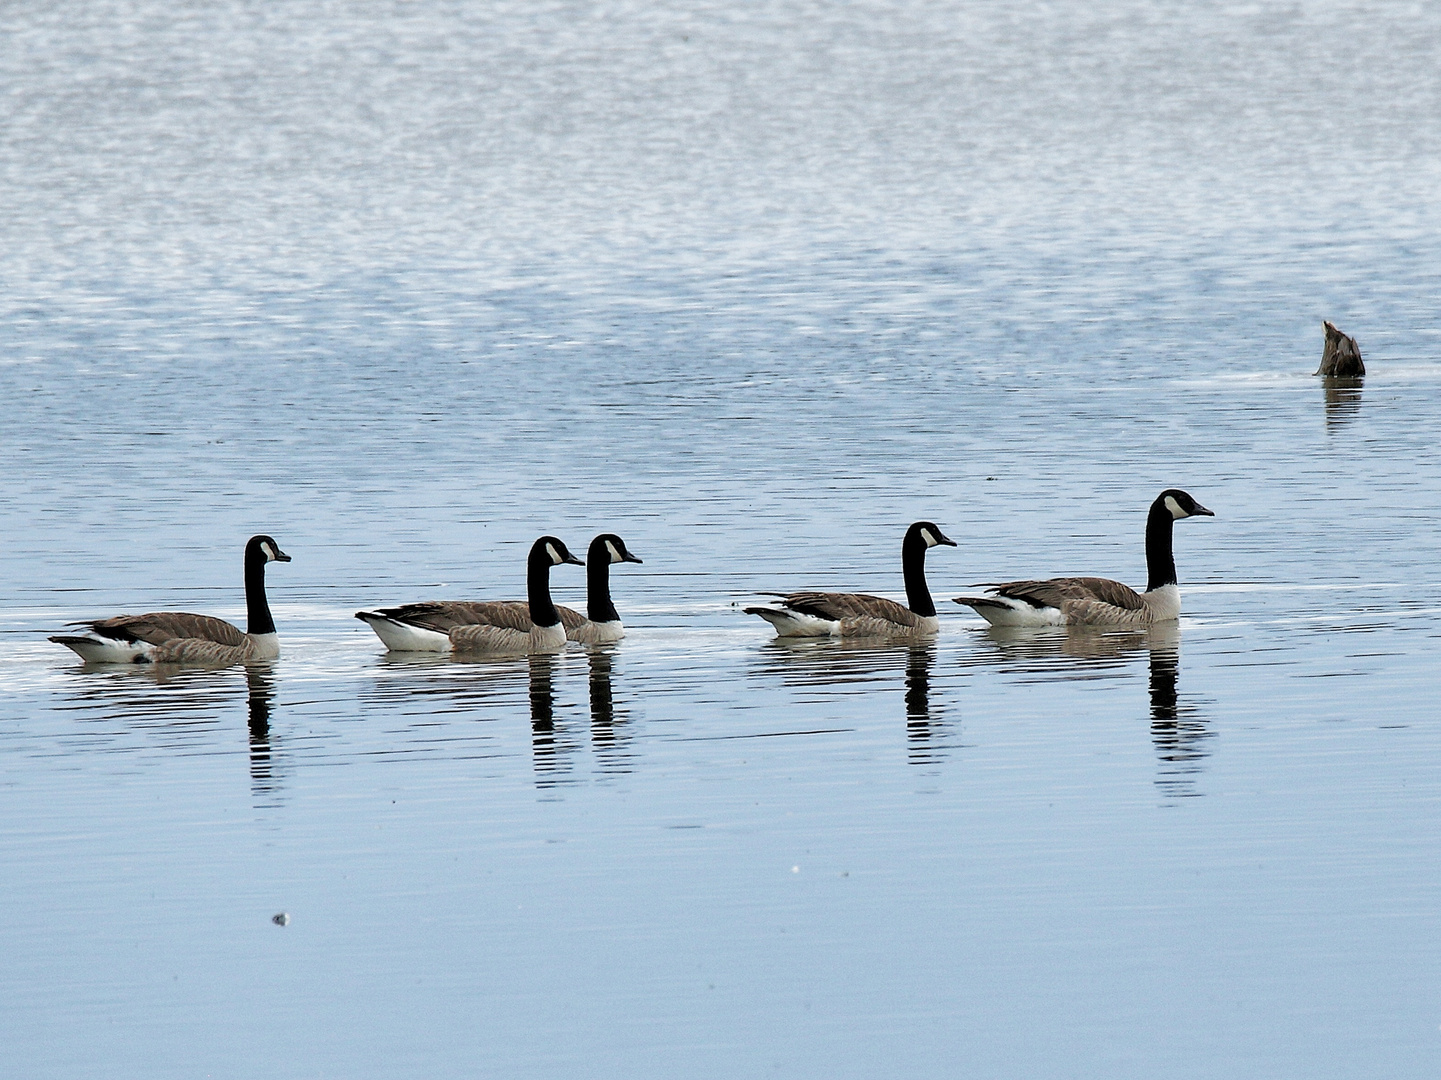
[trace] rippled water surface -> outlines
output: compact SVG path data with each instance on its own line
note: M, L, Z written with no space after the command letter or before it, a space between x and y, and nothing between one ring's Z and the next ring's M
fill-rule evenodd
M1433 1077L1441 1067L1441 736L1433 693L1441 636L1441 369L1435 321L1441 246L1441 12L1417 4L921 3L157 4L137 2L14 6L0 29L0 444L5 544L0 556L0 1043L14 1076L528 1076ZM386 656L355 609L423 598L521 598L530 541L554 532L577 550L609 529L646 561L612 574L626 640L554 656L482 661ZM1184 486L1217 515L1176 525L1183 619L1145 633L998 633L948 599L983 581L1089 571L1142 584L1145 509L1162 487ZM214 671L85 666L45 638L70 620L129 611L189 609L242 619L241 547L263 530L295 557L267 577L284 650L274 665ZM960 544L928 557L943 630L931 644L783 643L741 608L769 590L842 587L900 596L899 539L915 518L933 518ZM1320 385L1321 318L1356 335L1370 370L1363 384ZM556 599L581 604L584 573L554 570Z

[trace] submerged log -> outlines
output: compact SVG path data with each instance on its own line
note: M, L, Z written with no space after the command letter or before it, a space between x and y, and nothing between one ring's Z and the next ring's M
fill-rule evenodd
M1323 321L1325 336L1325 342L1321 364L1315 374L1328 377L1357 378L1364 376L1365 369L1356 341L1341 331L1329 321Z

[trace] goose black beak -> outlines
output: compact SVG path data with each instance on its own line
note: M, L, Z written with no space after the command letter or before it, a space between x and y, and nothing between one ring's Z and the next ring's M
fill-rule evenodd
M292 557L276 548L275 555L275 561L286 562L292 561Z
M567 551L562 560L564 563L581 566L585 565L584 561L574 556L574 555Z
M622 562L629 562L638 564L642 564L643 560L628 552L626 552L622 557Z
M1192 510L1190 516L1215 516L1214 512L1198 504L1196 504Z
M958 546L956 542L950 539L942 534L937 536L936 540L938 545L953 546Z

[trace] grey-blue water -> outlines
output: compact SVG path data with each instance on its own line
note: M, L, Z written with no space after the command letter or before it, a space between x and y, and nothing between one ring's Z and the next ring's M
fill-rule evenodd
M13 1077L1434 1077L1441 1069L1441 732L1434 692L1441 633L1441 348L1441 9L1412 3L388 3L9 4L0 23L0 514L0 1057ZM615 648L488 662L387 658L355 609L424 598L520 598L527 545L551 531L576 548L613 529L646 561L612 575L629 636ZM978 582L1082 571L1142 583L1145 507L1174 484L1217 512L1175 528L1185 615L1151 634L996 634L948 599ZM268 574L283 657L255 670L88 669L45 637L73 618L171 608L241 618L240 547L263 530L295 557ZM900 595L899 537L923 516L960 542L928 560L943 630L930 646L784 645L740 608L768 589L846 588ZM1363 387L1320 386L1321 318L1357 336L1370 370ZM579 604L584 574L556 568L556 598Z

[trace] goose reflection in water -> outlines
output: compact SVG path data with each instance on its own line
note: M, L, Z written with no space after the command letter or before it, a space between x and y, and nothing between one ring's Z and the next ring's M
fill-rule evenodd
M535 653L527 656L532 740L532 756L536 787L549 788L572 781L576 744L555 721L554 677L558 659L553 653Z
M589 695L591 718L591 739L593 749L602 772L621 773L630 771L631 755L629 751L628 710L615 708L613 683L614 648L609 646L592 646L587 649L589 669Z
M521 664L522 657L470 657L436 653L391 653L377 655L372 666L373 680L361 693L361 701L381 707L388 712L399 711L402 715L471 714L484 705L512 702L525 682L526 668Z
M939 707L933 709L931 701L931 676L936 660L936 648L934 643L909 646L905 673L908 759L913 765L934 764L944 759L940 739L942 727Z
M81 722L97 725L83 743L97 748L131 750L148 748L133 745L132 736L141 736L148 747L194 753L228 753L240 697L236 665L211 667L164 664L83 664L77 671L68 709ZM277 758L269 725L276 686L271 666L263 662L243 666L246 683L248 747L252 792L259 806L273 802L280 788Z
M528 706L537 771L553 773L554 707L553 672L559 658L548 653L531 657L389 652L374 659L371 682L361 690L360 702L391 724L392 753L414 756L419 754L474 759L501 757L513 753L511 724Z
M489 742L484 756L496 754L495 743L506 738L509 731L492 728L494 722L509 723L524 708L530 716L530 745L536 785L545 789L583 780L575 759L583 744L565 723L570 704L557 704L557 690L572 686L565 672L575 664L571 655L561 652L499 657L391 652L375 659L374 680L361 694L361 701L391 715L415 717L411 733L423 752L475 755L477 741ZM614 646L587 646L592 742L600 772L629 772L631 756L627 749L627 710L615 705L613 688ZM446 724L439 718L448 713L466 724Z
M1149 680L1152 736L1160 763L1156 785L1166 795L1177 798L1199 796L1195 784L1206 756L1205 742L1214 735L1195 705L1180 703L1178 695L1179 645L1172 648L1155 648L1151 650Z
M237 683L235 668L213 668L167 664L85 664L76 669L76 691L70 695L72 709L81 713L81 719L116 720L135 730L182 737L203 728L224 724L226 714L235 708Z
M777 638L767 642L760 654L762 674L779 674L787 685L820 689L822 693L802 699L811 703L824 704L836 688L865 687L865 694L879 689L904 687L903 701L908 761L918 766L942 762L955 744L948 739L950 732L943 718L945 709L934 701L932 679L938 656L935 641L899 643L878 640Z
M1337 377L1329 376L1323 378L1323 386L1325 417L1325 425L1328 431L1337 430L1355 419L1360 413L1364 379L1360 377Z
M248 697L249 754L252 796L258 806L273 805L280 787L275 768L270 727L271 707L275 694L274 673L268 664L256 663L245 666Z
M1125 678L1132 662L1145 650L1179 648L1179 630L1175 621L1136 628L1111 628L1081 625L1062 627L989 627L977 633L977 638L999 654L1003 671L1035 677L1026 681L1050 681L1051 677L1069 680ZM981 657L980 662L995 663L995 655Z
M1134 660L1144 653L1148 655L1151 734L1159 764L1156 786L1168 797L1199 796L1194 787L1208 753L1204 743L1214 735L1196 706L1179 701L1180 633L1177 623L1165 623L1142 629L1111 630L1083 627L1049 630L989 628L977 636L1003 655L1003 670L1024 674L1034 681L1128 678Z

